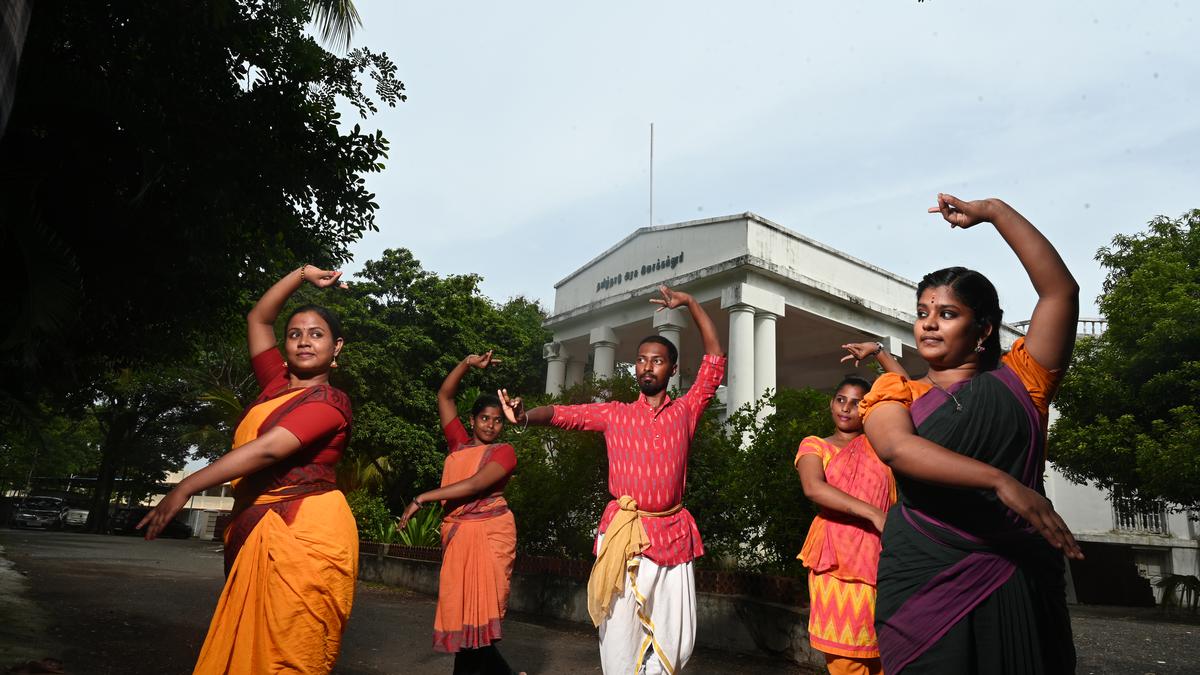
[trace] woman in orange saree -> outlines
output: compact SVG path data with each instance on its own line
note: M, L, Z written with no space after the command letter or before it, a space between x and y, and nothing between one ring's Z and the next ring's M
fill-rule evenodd
M897 496L890 470L878 459L864 435L858 404L871 388L866 379L848 375L837 387L829 405L836 431L828 438L813 436L804 438L793 461L806 496L820 507L798 557L810 571L808 581L810 599L809 644L826 655L827 669L834 675L877 675L883 672L874 627L876 573L880 552L880 540L885 514ZM877 342L843 345L851 354L842 360L875 358L890 372L904 373L903 369Z
M450 372L438 392L439 413L449 448L440 488L419 494L407 507L400 520L401 529L424 504L441 499L447 514L442 523L443 554L433 638L434 650L455 654L454 675L510 675L514 673L495 646L502 636L502 620L505 615L516 545L516 525L502 493L517 463L512 445L496 443L505 423L498 397L482 394L473 405L470 435L458 417L454 397L462 378L471 367L484 369L497 361L490 350L482 355L469 355Z
M275 346L274 323L288 297L306 280L323 289L336 284L341 274L306 265L284 277L264 294L248 316L248 338L253 368L263 393L244 413L236 429L233 449L213 464L183 479L137 526L146 528L146 539L154 539L194 493L232 480L234 487L234 517L225 532L225 584L194 672L205 674L330 673L336 660L351 608L357 571L358 538L354 518L335 483L334 466L347 446L352 421L348 396L329 385L329 375L343 346L339 321L326 309L309 305L297 309L288 320L285 341L286 362Z

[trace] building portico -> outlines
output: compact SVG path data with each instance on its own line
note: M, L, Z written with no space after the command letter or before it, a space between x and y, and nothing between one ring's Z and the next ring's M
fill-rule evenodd
M679 373L671 384L685 390L693 380L703 347L686 310L659 311L649 301L662 283L691 293L712 317L730 356L723 401L729 411L755 401L770 389L810 387L829 391L845 374L856 371L850 363L840 363L842 343L877 340L917 374L924 370L912 338L916 284L751 213L736 215L639 229L556 284L554 307L545 324L555 339L544 348L548 363L546 392L557 393L582 381L589 371L599 378L612 376L619 364L633 362L640 339L656 333L674 342L680 351ZM1000 335L1006 347L1019 333L1006 325Z

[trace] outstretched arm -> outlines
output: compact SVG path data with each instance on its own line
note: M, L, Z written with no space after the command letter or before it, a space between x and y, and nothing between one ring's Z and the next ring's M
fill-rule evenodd
M277 425L256 439L232 450L208 466L186 477L159 502L137 525L137 530L146 527L145 538L152 541L183 507L191 496L200 491L226 483L235 478L246 476L269 466L292 454L301 447L301 442L292 432Z
M509 472L505 467L491 460L470 477L443 487L425 492L420 494L411 501L400 518L398 526L401 530L406 526L410 518L424 505L437 500L445 500L460 499L481 494L504 478Z
M906 370L884 347L881 342L865 342L861 343L847 343L840 346L850 352L839 361L844 362L853 359L855 367L859 366L859 362L868 358L874 357L885 372L897 374L907 378L908 374Z
M878 532L882 532L886 515L884 511L850 495L828 484L822 465L821 458L814 454L805 454L797 460L796 469L800 479L805 496L820 507L870 521Z
M652 298L649 302L660 305L658 311L665 309L672 309L682 306L686 306L691 314L700 333L706 354L711 355L724 355L714 323L698 301L689 294L660 285L661 298Z
M867 418L864 426L869 440L879 457L895 471L915 479L946 486L994 491L1001 502L1035 527L1048 542L1071 558L1082 559L1082 553L1068 527L1045 497L1025 486L1008 474L988 464L956 453L917 435L907 408L898 404L880 404Z
M285 275L265 292L247 316L249 352L252 358L276 346L274 324L287 300L306 280L320 288L326 288L337 283L342 275L341 271L330 271L322 270L311 265L305 265ZM344 282L341 287L346 288Z
M930 213L940 213L954 227L968 228L980 222L990 222L1014 252L1026 270L1038 296L1025 341L1026 350L1040 365L1051 371L1065 368L1069 363L1076 336L1079 302L1079 286L1054 247L1036 227L1009 205L998 199L963 201L947 194L938 194L938 207L930 207Z
M486 369L491 363L500 363L502 360L492 358L493 351L489 350L483 355L470 354L457 364L449 373L438 390L437 397L439 415L442 427L444 427L457 418L458 413L455 398L462 379L471 367Z

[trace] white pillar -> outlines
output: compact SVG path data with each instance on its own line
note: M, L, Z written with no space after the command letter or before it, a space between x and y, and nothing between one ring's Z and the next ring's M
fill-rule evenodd
M572 358L568 360L566 367L566 387L568 388L576 386L582 383L585 377L586 359Z
M681 332L686 325L687 318L683 310L676 308L655 312L653 316L653 324L659 335L671 341L675 346L679 354L677 366L682 359L681 344ZM668 386L671 389L679 390L681 382L678 368L675 375L671 377Z
M615 368L616 354L616 348L619 343L613 330L608 327L601 327L590 330L589 342L593 349L593 375L599 379L606 379L612 377Z
M755 313L754 326L754 395L756 400L760 399L767 391L776 389L776 375L777 371L776 352L776 323L777 317L774 313L767 311L759 311ZM774 412L772 406L764 406L759 415L760 420Z
M560 343L556 342L545 343L543 349L543 356L548 361L546 387L545 393L553 395L557 395L561 393L565 382L566 364L567 359Z
M782 296L747 283L737 283L722 289L721 306L730 313L729 366L727 381L727 409L730 413L755 400L769 387L774 388L776 359L775 319L785 313L785 302Z
M744 304L735 304L727 308L729 315L729 358L727 380L727 411L733 413L753 400L755 384L754 379L755 362L754 325L755 311L752 306Z

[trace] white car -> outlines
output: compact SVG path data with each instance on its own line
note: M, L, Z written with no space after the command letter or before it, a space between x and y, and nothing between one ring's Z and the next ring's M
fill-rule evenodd
M69 527L82 527L86 526L89 514L89 509L73 508L69 508L66 513L63 519L64 526Z

